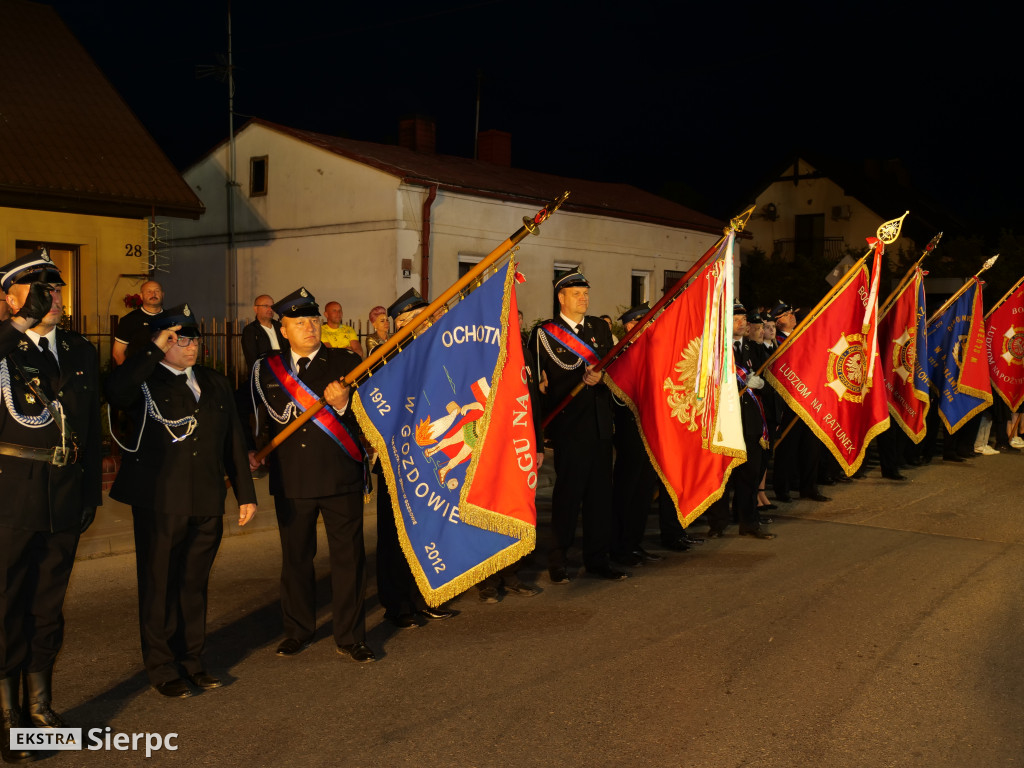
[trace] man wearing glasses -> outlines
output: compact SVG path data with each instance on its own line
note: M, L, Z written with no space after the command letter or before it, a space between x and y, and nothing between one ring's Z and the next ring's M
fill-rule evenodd
M281 323L273 318L273 312L274 300L268 295L260 295L254 301L255 320L244 327L242 334L242 348L247 371L251 371L257 359L274 351L284 351L288 349L288 343L281 334Z
M256 496L250 473L244 434L235 407L233 389L226 376L197 363L200 341L199 330L190 307L186 304L168 310L152 325L155 333L149 345L112 372L105 387L110 404L132 412L139 429L132 444L125 446L124 459L110 496L132 506L136 548L141 644L146 671L154 688L164 696L181 698L193 695L190 684L204 691L220 687L221 681L206 671L203 664L208 581L222 535L227 475L239 507L239 525L245 525L256 513Z

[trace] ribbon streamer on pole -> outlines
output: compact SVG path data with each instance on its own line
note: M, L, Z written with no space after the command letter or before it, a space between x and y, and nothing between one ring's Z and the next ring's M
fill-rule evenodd
M594 366L593 370L597 372L602 370L619 356L663 309L683 292L688 282L718 250L730 232L742 232L756 206L751 206L731 220L723 235L673 286L637 323L612 349L609 353ZM543 424L544 429L562 411L583 388L584 384L580 382L545 418Z
M401 348L401 344L414 336L414 332L452 299L476 280L492 265L511 250L529 234L537 234L541 224L563 205L570 195L570 191L566 191L542 209L533 217L524 217L523 226L493 250L464 276L457 281L433 301L418 315L383 344L340 381L345 386L353 386L379 362L386 358L393 351ZM309 420L327 404L322 396L316 403L291 422L256 455L255 459L260 462L279 445Z
M885 316L891 307L894 300L901 292L908 282L912 279L916 269L919 268L923 261L938 245L944 232L940 232L935 235L925 248L921 256L907 272L901 280L897 287L890 294L880 306L879 319Z

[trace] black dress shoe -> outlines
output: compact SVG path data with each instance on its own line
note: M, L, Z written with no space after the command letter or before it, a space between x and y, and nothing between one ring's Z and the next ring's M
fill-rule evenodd
M710 529L706 535L708 539L717 538L724 538L724 529Z
M775 497L777 501L785 503L790 503L793 501L792 497L788 494L780 494L776 493Z
M851 477L844 475L842 475L837 478L837 482L843 484L849 484L853 482Z
M185 679L177 678L177 679L154 685L157 692L164 696L174 698L185 698L190 697L194 694Z
M634 554L640 557L645 562L652 563L661 561L665 558L661 555L650 552L642 548L634 549Z
M897 481L903 481L907 480L907 477L897 471L898 472L883 472L882 475L883 478L892 480Z
M762 525L769 525L773 523L773 519L769 516L763 515L759 515L759 523Z
M564 567L549 568L549 578L553 584L566 584L570 582L571 578L567 571Z
M345 656L358 663L368 663L376 661L376 655L365 642L361 641L353 644L338 645L337 650L340 655Z
M426 607L418 611L418 614L422 617L430 621L447 619L452 617L458 613L443 606L440 606L436 608Z
M770 511L778 509L777 505L772 504L768 503L770 504L759 505L757 508L758 511Z
M414 613L390 614L386 612L384 618L396 627L402 629L417 628L422 626L424 622L419 619Z
M504 586L505 595L512 595L528 597L538 595L542 590L535 586L517 581L511 584L507 583Z
M223 684L221 680L211 675L204 671L200 671L188 677L195 686L203 690L210 690L221 687Z
M610 565L605 565L586 569L587 574L601 579L613 581L620 581L626 579L631 575L627 572L618 570Z
M628 552L626 553L616 554L611 556L611 560L618 565L626 567L642 567L645 563L644 558L638 554L633 552Z
M687 543L691 545L700 545L704 543L705 539L701 537L691 536L685 533L682 536L682 540Z
M749 536L760 539L772 539L776 538L776 535L760 529L755 529L751 530L739 530L739 536Z
M682 552L689 550L692 546L687 540L685 536L680 536L675 538L663 539L661 542L663 547L671 551Z
M806 496L801 495L801 499L806 499L818 502L826 502L831 501L831 498L824 495L819 492L814 493Z
M499 601L499 593L497 588L492 586L486 586L479 590L478 595L479 601L486 604L497 604Z
M308 646L308 642L304 642L293 638L285 638L279 645L276 650L276 655L290 657L298 654Z

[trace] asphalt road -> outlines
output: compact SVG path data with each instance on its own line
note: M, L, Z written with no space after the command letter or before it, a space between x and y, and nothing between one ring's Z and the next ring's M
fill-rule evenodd
M499 605L480 604L473 590L454 603L458 617L404 632L385 627L371 582L368 617L369 640L381 657L374 665L357 665L338 656L326 625L310 648L293 659L275 657L280 628L276 599L280 551L273 527L224 540L211 583L207 666L230 684L186 700L166 700L148 687L138 651L133 554L116 555L77 562L66 606L67 634L55 677L55 706L74 725L126 733L177 733L177 750L154 753L107 751L60 753L47 762L52 765L325 766L809 766L819 768L1024 766L1024 516L1021 501L1024 455L999 455L956 466L937 462L911 472L912 482L896 484L874 476L831 489L832 503L795 502L772 525L779 538L765 542L732 535L638 570L624 583L603 583L582 576L567 586L550 585L537 557L525 570L545 591L533 598L506 597Z

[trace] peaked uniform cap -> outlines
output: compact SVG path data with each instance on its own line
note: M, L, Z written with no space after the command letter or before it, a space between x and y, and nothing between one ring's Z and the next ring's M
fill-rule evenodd
M393 303L388 307L387 312L388 316L393 320L402 314L420 308L428 306L428 304L415 288L411 288Z
M184 303L166 310L157 318L150 322L150 329L155 332L163 331L173 326L180 325L177 335L188 337L197 337L201 335L194 313L188 304Z
M274 312L280 317L296 318L301 317L320 317L320 309L313 295L302 286L273 305Z
M39 280L54 285L63 286L67 284L62 280L59 268L51 261L46 248L39 248L24 256L11 262L0 268L0 286L6 293L12 285L30 283Z

